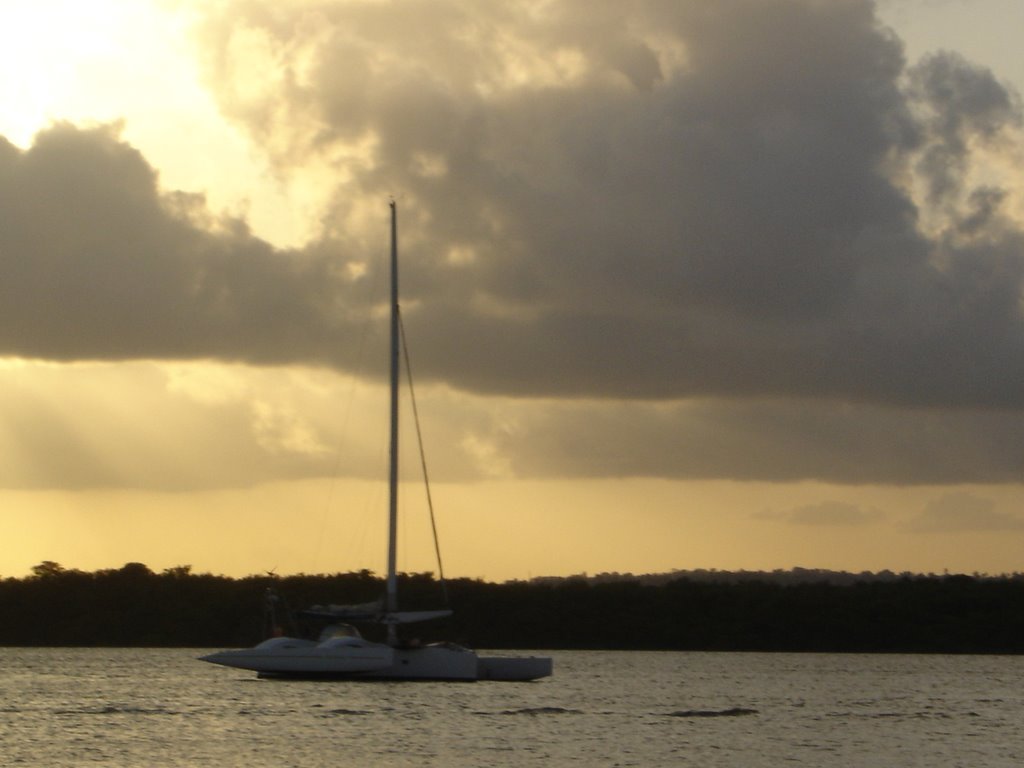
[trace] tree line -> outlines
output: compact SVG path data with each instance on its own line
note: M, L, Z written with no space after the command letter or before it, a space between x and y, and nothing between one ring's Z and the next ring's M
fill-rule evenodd
M455 612L451 618L415 626L419 640L453 639L478 648L754 651L1024 653L1024 576L910 575L848 581L806 579L743 578L697 579L684 576L653 584L637 578L595 579L581 577L496 583L458 578L441 584L428 573L400 575L399 586L403 609L434 608L445 599ZM286 632L316 635L317 622L289 609L321 604L369 602L382 593L383 581L370 571L317 575L225 577L180 566L155 573L139 562L116 569L83 572L44 561L28 577L0 579L0 646L109 646L236 647L252 645L270 633L274 622ZM267 591L277 596L274 615L267 614Z

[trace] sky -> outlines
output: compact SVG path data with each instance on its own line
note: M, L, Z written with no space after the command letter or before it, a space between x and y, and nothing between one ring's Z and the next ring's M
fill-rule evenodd
M1024 26L1024 6L1014 0L509 0L221 0L1 0L0 80L0 576L23 576L44 559L87 571L135 562L233 575L384 569L385 555L388 200L398 204L403 313L446 575L500 580L580 573L812 568L860 571L1009 573L1024 569L1024 211L1023 56L1013 35ZM408 403L403 403L401 569L437 572Z

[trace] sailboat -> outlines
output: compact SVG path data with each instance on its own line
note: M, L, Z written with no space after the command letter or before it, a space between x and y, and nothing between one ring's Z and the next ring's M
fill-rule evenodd
M331 622L316 640L294 637L272 637L251 648L220 651L200 657L202 661L256 672L262 677L370 680L419 680L464 681L491 680L528 681L551 676L552 660L547 657L483 657L470 649L450 642L422 644L400 640L398 625L448 616L451 610L399 611L397 566L398 494L398 400L400 353L400 328L398 278L397 214L395 201L390 202L390 436L387 576L383 601L353 606L317 606L308 613ZM376 622L386 626L386 639L383 643L365 639L351 622Z

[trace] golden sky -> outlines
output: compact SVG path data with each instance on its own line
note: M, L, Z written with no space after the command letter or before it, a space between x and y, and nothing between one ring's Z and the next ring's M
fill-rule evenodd
M1006 0L753 0L662 2L407 0L149 0L6 2L0 58L0 575L19 576L44 559L87 570L134 562L231 574L347 571L384 566L387 199L399 202L404 314L447 574L495 579L605 571L652 572L681 568L1016 572L1024 546L1024 218L1021 96L1024 60L1010 34L1024 26L1024 5ZM403 456L402 568L435 571L415 453Z

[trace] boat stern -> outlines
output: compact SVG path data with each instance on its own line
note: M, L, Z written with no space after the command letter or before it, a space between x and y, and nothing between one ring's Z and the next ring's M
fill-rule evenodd
M553 672L553 663L551 657L478 657L478 680L508 681L531 681L551 676Z

